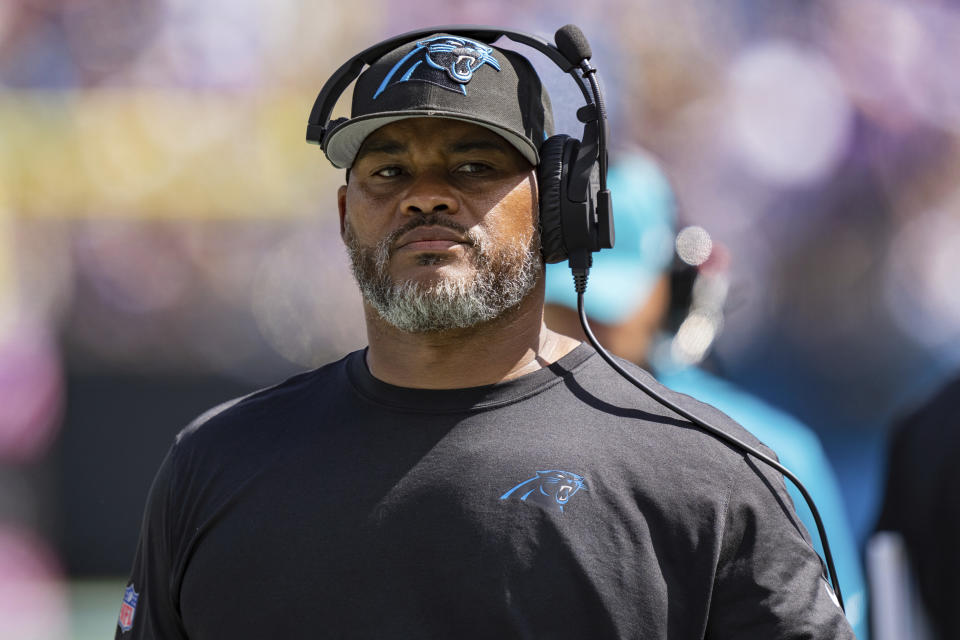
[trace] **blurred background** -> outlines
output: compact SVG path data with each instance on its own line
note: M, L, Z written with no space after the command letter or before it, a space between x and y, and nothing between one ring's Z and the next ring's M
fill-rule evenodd
M960 10L943 0L880 0L761 3L745 0L561 0L353 2L278 0L8 0L0 4L0 638L111 638L149 484L174 434L205 408L363 347L362 314L338 234L335 189L344 179L304 137L307 114L324 80L351 55L388 36L424 26L455 23L496 24L552 38L557 27L576 22L590 39L611 112L615 149L641 145L658 157L676 189L684 224L702 226L724 250L729 287L723 320L708 327L715 367L731 380L800 418L819 433L841 483L850 520L862 545L873 528L883 487L885 445L891 424L941 386L960 362L960 302L953 265L960 251L960 78L950 61L960 60ZM571 81L528 50L549 85L560 128L574 134L579 95Z

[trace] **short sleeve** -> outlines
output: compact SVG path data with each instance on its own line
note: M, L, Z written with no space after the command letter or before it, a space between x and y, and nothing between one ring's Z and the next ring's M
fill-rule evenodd
M170 511L175 448L175 444L165 458L152 484L147 500L131 574L124 591L116 628L115 640L186 640L171 587L172 583L172 548L170 532Z
M851 639L854 635L827 580L823 565L798 521L781 476L758 462L744 460L742 473L737 476L731 485L724 521L720 554L710 608L707 637L713 640L730 638L830 640Z

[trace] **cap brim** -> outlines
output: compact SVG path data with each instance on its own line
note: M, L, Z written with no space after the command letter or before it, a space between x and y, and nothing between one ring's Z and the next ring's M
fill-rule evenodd
M451 119L475 124L486 128L501 136L514 147L534 166L539 164L538 149L526 138L491 122L457 113L432 110L410 110L399 112L385 112L353 118L331 130L325 141L324 150L331 163L338 168L350 168L363 142L372 132L390 123L406 119L425 117Z

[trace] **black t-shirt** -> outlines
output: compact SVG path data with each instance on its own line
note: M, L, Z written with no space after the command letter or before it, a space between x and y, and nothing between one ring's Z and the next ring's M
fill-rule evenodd
M547 368L502 384L459 390L400 389L371 377L362 351L208 413L181 433L168 454L151 490L117 638L207 639L318 638L825 638L854 637L823 578L821 565L793 511L781 477L676 417L622 379L585 344ZM673 400L754 445L758 441L720 412L658 385L647 373L633 370Z

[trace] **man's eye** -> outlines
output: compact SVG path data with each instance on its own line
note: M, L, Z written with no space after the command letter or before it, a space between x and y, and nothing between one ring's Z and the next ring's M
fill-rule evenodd
M377 170L374 175L385 178L396 177L402 173L402 169L400 167L390 166Z
M467 163L460 165L457 169L458 172L472 174L480 173L486 171L490 169L489 165L483 163L475 162L473 163Z

